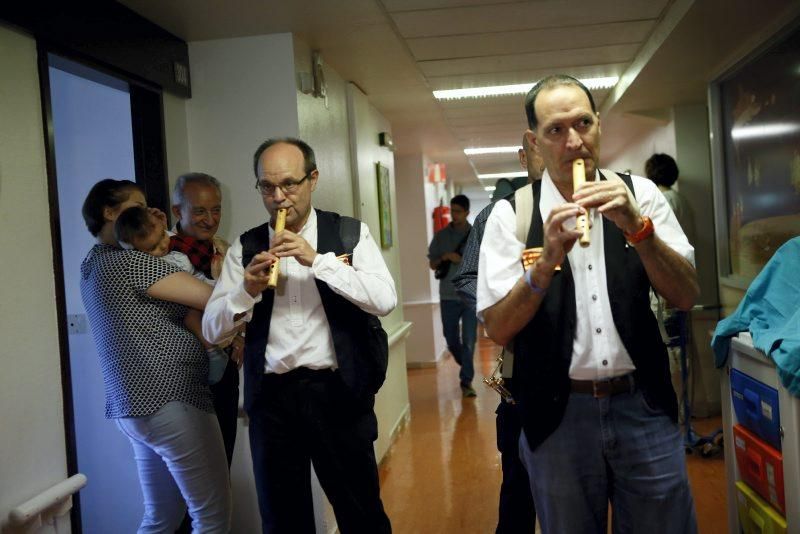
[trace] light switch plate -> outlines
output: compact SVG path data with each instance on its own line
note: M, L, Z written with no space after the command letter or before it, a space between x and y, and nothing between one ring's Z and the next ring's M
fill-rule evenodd
M68 334L85 334L88 332L88 328L87 319L85 314L73 314L67 315L68 329Z

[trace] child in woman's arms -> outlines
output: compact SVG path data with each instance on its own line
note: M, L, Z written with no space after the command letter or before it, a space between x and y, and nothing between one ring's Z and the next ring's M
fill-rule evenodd
M116 238L123 248L137 250L161 258L172 265L213 286L215 281L209 279L192 265L188 257L181 252L169 250L170 239L166 229L166 217L158 210L139 207L131 207L122 212L117 219L115 225ZM202 311L189 308L183 323L203 344L209 357L209 369L208 382L212 385L219 382L223 375L229 358L224 350L224 346L210 345L202 336L201 329Z

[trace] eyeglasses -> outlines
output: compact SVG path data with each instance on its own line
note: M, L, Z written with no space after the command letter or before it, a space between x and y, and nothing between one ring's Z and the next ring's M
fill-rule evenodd
M302 183L308 179L314 171L312 170L298 181L289 181L282 184L273 184L263 181L259 181L255 184L255 188L264 196L273 196L279 188L283 194L291 194L296 192Z

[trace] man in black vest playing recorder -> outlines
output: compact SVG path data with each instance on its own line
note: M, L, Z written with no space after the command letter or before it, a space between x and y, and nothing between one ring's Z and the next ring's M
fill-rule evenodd
M544 533L606 533L608 508L610 502L615 533L695 533L696 523L666 351L649 304L650 286L679 309L690 309L699 292L693 261L693 251L664 198L649 180L637 176L621 178L599 167L600 120L590 91L577 79L562 75L546 77L535 86L527 109L529 142L544 159L546 170L541 181L533 183L533 213L526 243L517 240L513 201L498 200L486 224L478 268L477 309L491 338L502 346L513 340L515 395L523 419L519 450L528 471L537 514ZM576 217L585 214L591 223L589 247L577 246ZM585 164L586 184L573 189L573 162L580 158Z
M395 284L366 225L350 218L312 208L311 197L319 178L313 149L300 139L270 139L257 148L254 158L256 187L270 216L270 222L241 234L228 251L219 281L206 308L202 329L209 342L222 338L241 320L248 321L245 340L244 403L250 419L250 441L263 533L315 533L310 478L311 463L334 510L340 533L388 533L392 530L381 501L373 443L377 436L377 421L373 408L374 396L386 376L386 337L376 317L388 314L396 305ZM279 259L279 276L276 289L268 289L269 267ZM276 212L281 208L287 209L285 230L275 232Z

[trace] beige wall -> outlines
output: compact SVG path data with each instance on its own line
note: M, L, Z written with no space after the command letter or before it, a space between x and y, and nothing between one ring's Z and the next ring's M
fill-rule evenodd
M4 305L0 321L0 337L3 341L2 360L5 364L0 377L0 452L0 531L5 524L10 509L61 481L67 477L60 362L57 325L50 217L37 63L36 44L32 38L0 25L0 167L0 245L4 258L0 263L0 276L5 282L0 290ZM70 532L69 518L59 520L57 532ZM54 527L47 525L42 532L55 532Z
M187 127L186 100L168 93L163 93L162 97L164 114L164 126L167 172L171 195L172 188L177 177L184 173L192 171L189 155L189 139Z
M316 98L312 95L302 94L297 83L296 102L299 137L314 148L320 176L313 200L316 207L346 215L358 217L357 207L354 203L353 175L350 152L350 138L347 105L347 83L328 65L323 66L328 93L326 98ZM305 42L294 37L295 83L300 73L311 73L311 49Z
M259 144L269 137L296 136L298 132L293 61L292 38L289 33L261 36L193 42L189 43L190 66L192 75L192 98L184 101L164 95L167 160L171 187L178 175L188 170L208 173L218 178L223 184L223 215L219 234L231 242L247 229L262 224L268 217L260 196L254 188L255 178L252 168L253 153ZM231 473L231 481L236 509L233 519L233 532L253 532L259 530L260 523L253 479L246 419L240 419Z
M669 112L669 119L661 120L626 113L625 117L613 116L602 123L602 138L614 139L614 145L607 150L601 145L601 167L617 171L624 171L629 170L634 174L645 177L644 168L646 160L655 153L664 153L676 157L676 147L674 123ZM619 139L625 140L620 143L615 142Z
M389 169L391 181L391 202L393 245L388 248L382 248L383 257L395 281L398 297L398 304L394 311L381 320L391 339L394 334L407 328L403 314L402 283L400 273L400 244L397 230L398 226L396 188L396 178L393 154L386 148L378 145L379 132L391 132L391 125L370 103L367 97L354 84L347 84L347 95L353 174L357 195L355 200L360 219L367 224L376 243L381 246L376 163ZM375 446L377 459L382 459L391 444L392 438L409 412L409 401L406 368L406 348L405 337L403 336L390 346L389 365L386 382L377 396L375 409L379 424L379 436Z
M413 323L414 327L408 339L407 350L407 361L410 368L434 366L441 360L446 352L446 345L442 331L438 293L438 285L429 266L427 255L428 246L433 236L431 209L438 204L438 199L446 195L444 187L426 183L425 172L428 161L422 153L413 153L396 156L398 219L403 223L397 228L401 245L401 267L403 294L403 312L406 320Z
M671 117L669 122L643 117L627 115L604 127L604 132L618 136L627 131L629 140L622 149L615 151L613 159L607 161L603 159L602 166L616 170L630 169L634 174L644 175L644 163L653 153L660 152L669 154L675 158L681 172L678 188L687 196L694 211L697 240L695 253L701 292L698 304L716 306L718 299L713 225L712 192L708 138L708 123L704 105L676 107L664 115ZM718 320L718 310L712 309L692 311L690 352L694 392L692 410L696 416L706 416L719 413L720 405L719 371L715 369L711 352L709 332L715 328Z
M231 241L246 230L262 224L268 217L260 197L254 188L255 180L252 163L253 154L260 143L271 137L299 135L295 90L292 37L289 33L250 37L193 42L189 43L190 64L192 79L192 98L186 102L186 108L189 162L193 171L208 173L223 181L223 217L219 234Z

